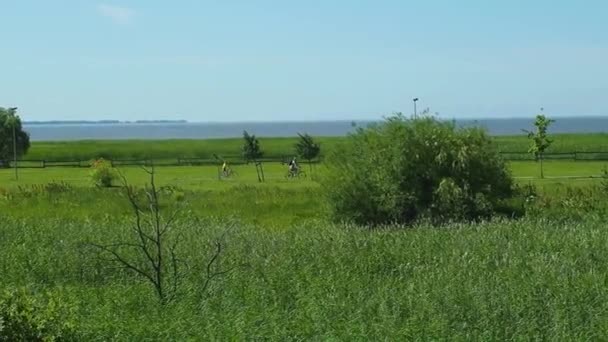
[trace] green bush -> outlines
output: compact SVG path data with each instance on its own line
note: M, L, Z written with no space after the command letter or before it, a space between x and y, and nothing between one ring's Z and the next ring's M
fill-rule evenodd
M109 162L101 158L95 161L92 165L91 179L96 186L101 187L111 187L113 183L117 176L110 162Z
M18 290L6 290L0 297L0 341L63 341L76 340L75 335L75 326L71 319L73 312L73 307L68 305L58 297L52 294L48 294L44 296L37 296L24 289Z
M440 121L432 117L408 119L398 113L382 123L358 130L328 156L326 165L328 169L323 181L332 215L338 221L349 221L360 224L381 224L392 223L409 224L422 219L437 223L452 221L466 221L488 218L503 208L509 208L504 204L513 194L513 181L508 169L483 129L477 128L458 128L453 123Z

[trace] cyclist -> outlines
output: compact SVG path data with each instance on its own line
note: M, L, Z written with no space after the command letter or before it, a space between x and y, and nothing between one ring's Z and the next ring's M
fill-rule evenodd
M290 162L288 167L289 171L292 175L295 174L297 174L298 170L298 167L295 156Z
M229 169L226 161L224 159L222 167L222 172L224 176L227 176L229 171Z

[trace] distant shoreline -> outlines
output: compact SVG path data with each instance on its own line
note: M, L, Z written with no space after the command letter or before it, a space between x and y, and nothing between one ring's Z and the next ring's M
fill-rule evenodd
M24 121L23 124L26 125L80 125L84 124L88 125L101 124L144 124L167 123L181 123L179 124L190 123L186 120L140 120L130 121L108 120L86 121L88 120L53 120L51 121Z
M145 120L127 122L118 120L80 121L58 120L54 121L34 121L24 123L24 128L29 134L32 141L100 140L130 140L134 139L151 140L178 139L205 139L242 137L243 130L262 137L294 137L301 133L307 133L313 136L345 136L362 127L366 127L375 121L316 121L250 122L210 123L190 122L179 120ZM455 124L460 127L482 127L491 135L515 135L522 134L522 129L530 129L533 125L533 118L507 119L454 119ZM555 121L550 130L551 134L564 133L608 133L608 117L587 118L583 117L555 117ZM453 121L449 119L440 118L440 120Z
M383 117L374 119L338 119L332 120L328 119L314 120L252 120L230 121L199 121L177 120L127 120L123 121L119 120L43 120L23 121L23 125L115 125L138 124L183 124L228 125L251 124L292 124L325 123L349 123L366 124L384 121ZM472 116L450 117L438 115L434 117L442 121L471 122L476 122L526 120L534 120L534 116L476 117ZM608 115L567 115L565 116L551 116L551 118L556 120L589 119L595 119L604 120L608 119Z

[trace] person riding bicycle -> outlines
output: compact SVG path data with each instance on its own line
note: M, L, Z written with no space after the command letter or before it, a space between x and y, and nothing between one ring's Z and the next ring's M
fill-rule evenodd
M290 162L289 165L289 172L293 174L297 173L298 171L298 167L295 156Z

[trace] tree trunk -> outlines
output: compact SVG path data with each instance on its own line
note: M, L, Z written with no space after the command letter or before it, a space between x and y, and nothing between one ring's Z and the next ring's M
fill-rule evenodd
M263 166L261 162L259 164L261 176L261 182L265 182L265 177L263 169Z
M309 159L308 161L309 165L310 175L310 180L313 180L314 179L313 174L313 166L312 159Z
M543 164L543 155L541 152L540 157L540 171L541 179L544 179Z
M256 169L257 179L258 177L258 182L262 182L261 175L260 177L260 172L257 160L254 159L254 165Z

